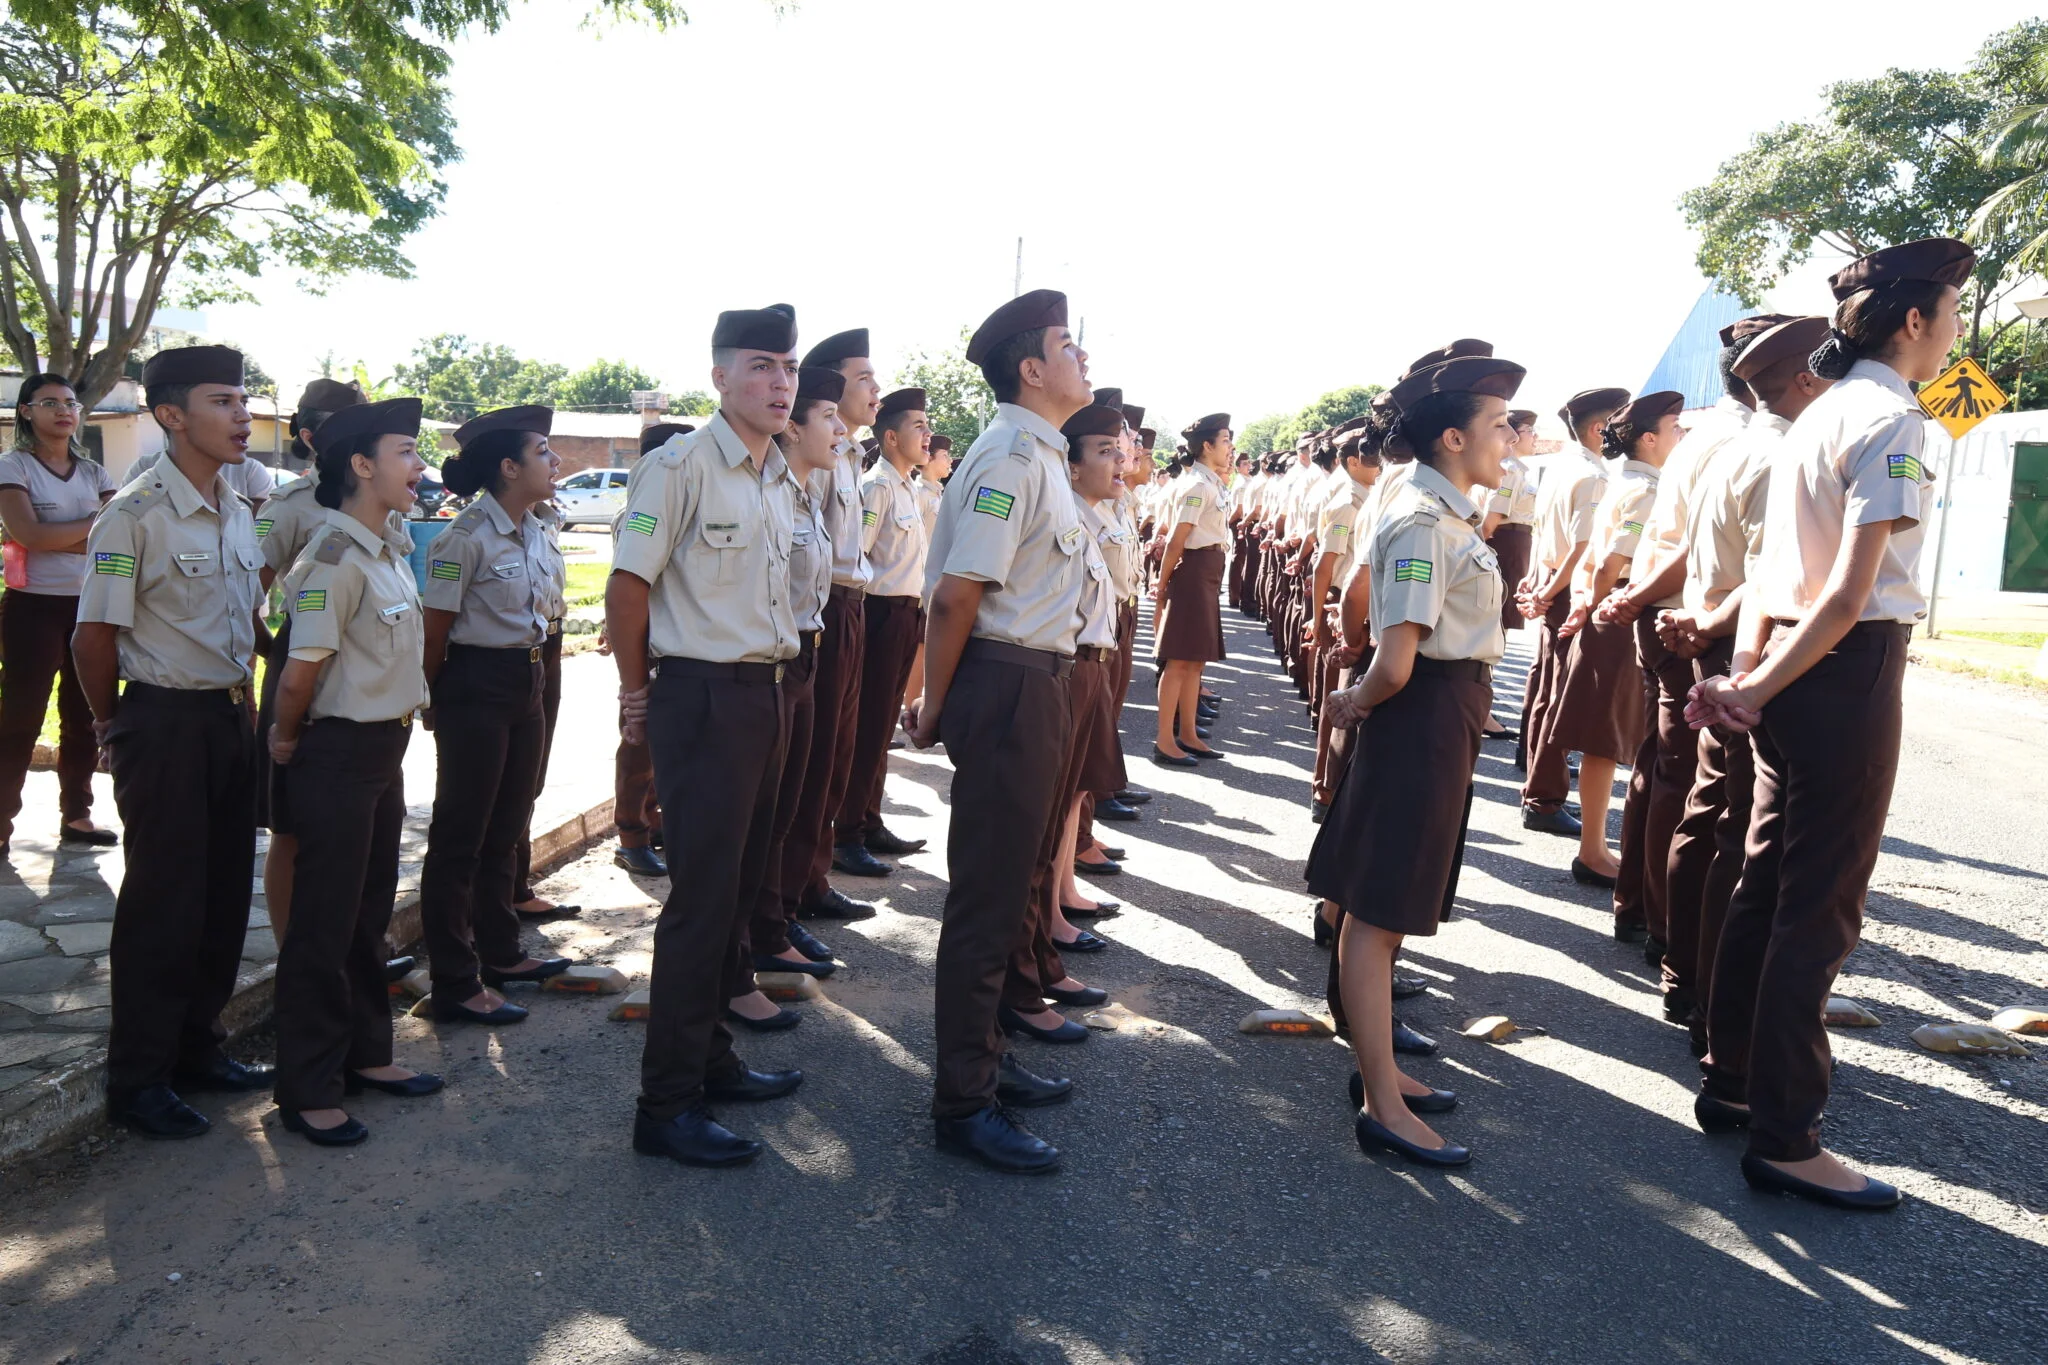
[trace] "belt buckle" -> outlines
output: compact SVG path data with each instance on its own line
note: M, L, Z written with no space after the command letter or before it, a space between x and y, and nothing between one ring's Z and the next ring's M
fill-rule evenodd
M542 647L538 646L529 647L529 663L535 663L540 662L542 655Z
M402 716L399 722L403 728L409 728L413 725L416 712L409 711Z
M778 684L783 681L786 665L784 662L778 662L774 664L773 681Z
M238 684L231 686L228 690L232 704L238 705L246 704L248 693L246 685Z

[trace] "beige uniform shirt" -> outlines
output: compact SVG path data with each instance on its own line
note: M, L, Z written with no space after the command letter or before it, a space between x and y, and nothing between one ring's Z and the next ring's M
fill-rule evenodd
M807 633L823 629L823 614L831 583L832 548L821 510L830 488L829 474L815 471L808 483L797 485L793 493L793 532L789 568L792 607L799 632Z
M1416 461L1411 475L1387 504L1373 533L1370 553L1372 572L1370 615L1376 634L1407 622L1426 627L1418 652L1424 657L1444 661L1471 660L1497 664L1505 649L1499 620L1503 593L1496 557L1477 532L1483 517L1464 494L1429 466Z
M292 623L291 659L325 664L307 714L311 719L338 718L367 724L408 718L430 701L422 666L425 638L420 598L405 553L387 537L381 538L344 513L324 509L325 519L310 550L298 558L283 580L285 605Z
M99 464L74 456L69 474L60 478L31 451L16 449L0 457L0 488L19 488L28 496L36 522L53 523L87 520L96 516L105 500L117 490L110 474ZM26 584L14 591L40 595L74 596L80 593L91 566L83 547L60 551L21 547L25 558Z
M85 550L90 567L81 593L78 620L116 625L119 671L122 678L162 687L195 690L222 689L250 683L261 562L248 503L221 476L212 488L218 507L211 508L170 459L164 459L143 480L127 485L108 503L92 530Z
M1331 584L1340 591L1352 567L1356 548L1361 542L1358 535L1361 515L1373 490L1347 475L1342 475L1342 484L1331 488L1319 513L1316 530L1320 555L1337 555L1331 577Z
M1486 500L1479 504L1487 515L1500 513L1503 525L1534 526L1537 502L1535 481L1527 465L1516 456L1510 455L1502 459L1502 482L1496 489L1486 492Z
M1801 620L1822 595L1848 527L1902 521L1890 534L1873 588L1858 621L1914 622L1924 618L1927 604L1916 580L1926 510L1933 505L1932 475L1922 461L1927 423L1907 382L1882 362L1864 359L1801 414L1773 456L1764 542L1753 577L1761 606L1771 618Z
M275 472L252 454L247 454L240 463L222 465L222 475L233 489L253 504L261 504L270 497L277 483ZM169 456L167 450L161 448L141 456L128 470L122 481L124 486L139 482Z
M1533 555L1534 564L1546 574L1558 568L1578 544L1591 540L1594 512L1609 476L1602 456L1580 444L1564 454L1546 471L1537 499Z
M1113 599L1118 605L1136 598L1139 548L1137 531L1117 501L1099 503L1080 503L1080 518L1094 539L1099 553L1109 571Z
M1380 520L1395 497L1414 475L1417 465L1414 461L1390 462L1384 466L1380 477L1368 492L1359 523L1354 528L1353 536L1359 548L1353 557L1354 564L1363 557Z
M1680 548L1692 519L1692 502L1702 474L1717 453L1741 435L1752 415L1749 407L1725 395L1688 430L1663 467L1656 499L1630 569L1630 578L1639 581L1651 576L1655 565ZM1677 606L1682 602L1682 586L1653 605L1660 608Z
M1228 492L1219 477L1207 467L1196 466L1173 485L1171 519L1167 528L1169 536L1182 524L1192 525L1183 550L1194 550L1225 545L1229 538L1228 515Z
M324 525L328 509L320 505L315 496L318 480L309 473L285 481L265 500L253 524L264 563L272 571L274 581L283 577L303 551L316 530ZM390 517L386 535L403 554L410 554L411 541L405 518L394 511Z
M835 469L827 472L831 483L824 511L833 552L832 582L838 586L868 590L872 573L863 545L861 486L862 480L858 445L849 440L839 454Z
M1619 468L1607 481L1596 507L1587 555L1582 557L1574 573L1574 591L1589 595L1594 587L1596 574L1609 557L1617 554L1632 558L1639 546L1660 485L1661 468L1630 458L1621 462ZM1630 581L1631 567L1625 566L1616 584Z
M542 644L548 635L559 631L565 609L565 564L558 544L559 522L555 509L544 505L528 512L517 525L488 490L453 519L428 548L429 564L424 602L427 607L456 614L447 636L452 643L487 649L528 648Z
M1701 473L1691 501L1692 518L1687 533L1687 570L1681 604L1693 611L1709 611L1718 608L1735 587L1747 581L1750 565L1762 546L1771 461L1791 423L1768 411L1754 414L1739 437L1720 447Z
M1078 603L1079 622L1076 645L1112 649L1116 646L1116 621L1120 603L1115 580L1096 535L1089 534L1084 537L1083 553L1085 573ZM1091 508L1076 498L1076 509L1084 524L1091 521Z
M927 539L914 486L885 458L878 458L861 482L863 548L872 572L867 592L878 596L919 597L922 590Z
M650 585L649 652L655 662L667 656L725 663L772 663L795 657L798 645L790 572L796 482L773 441L758 473L745 446L720 412L694 432L678 435L639 461L615 546L614 570L631 573Z
M928 547L944 491L944 485L921 477L916 482L915 487L921 519Z
M979 436L949 481L927 560L927 596L944 574L985 584L972 635L1064 656L1074 653L1079 623L1078 605L1085 568L1083 549L1088 539L1066 469L1067 439L1052 425L1022 406L1000 403L995 420Z

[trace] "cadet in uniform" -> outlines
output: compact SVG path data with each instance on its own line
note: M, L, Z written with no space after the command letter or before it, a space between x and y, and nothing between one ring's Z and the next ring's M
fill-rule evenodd
M648 1020L633 1141L636 1151L697 1165L724 1166L750 1162L762 1148L716 1122L709 1101L775 1099L802 1084L801 1071L750 1071L734 1053L726 1019L749 915L764 880L788 725L780 683L800 648L790 578L795 482L773 438L785 427L797 387L795 311L777 306L720 313L711 341L720 410L698 431L672 441L643 462L632 482L607 590L607 631L621 680L628 740L646 739L652 751L673 878L655 930Z
M266 1089L271 1071L226 1058L220 1012L232 996L248 921L254 864L255 776L251 662L262 634L258 549L249 508L222 472L245 458L250 425L240 352L204 345L161 351L144 366L145 399L169 443L169 455L106 505L87 541L89 566L71 646L125 829L125 868L111 939L112 1013L107 1082L108 1117L159 1139L198 1136L210 1124L181 1100L179 1091Z
M1229 497L1221 471L1228 469L1234 454L1229 414L1215 413L1198 420L1182 433L1196 464L1172 489L1166 543L1154 596L1158 611L1158 655L1163 665L1153 761L1163 766L1194 767L1201 760L1223 757L1200 740L1198 713L1203 665L1226 657L1221 625L1219 592L1223 576Z
M1511 452L1503 461L1503 483L1489 495L1482 534L1500 562L1505 591L1502 612L1503 631L1518 630L1525 624L1513 592L1529 570L1536 505L1537 478L1524 460L1535 453L1537 414L1531 410L1513 410L1509 417L1517 435ZM1522 741L1522 732L1502 726L1489 713L1483 739Z
M395 902L405 804L402 765L415 714L429 700L422 666L425 635L420 601L409 563L410 538L391 523L411 509L424 464L416 452L421 400L402 398L351 407L329 419L316 434L317 498L327 515L311 547L285 575L283 596L293 629L292 653L283 664L268 743L299 832L294 870L301 870L292 932L282 940L277 970L277 1100L284 1126L321 1146L350 1145L368 1137L368 1128L342 1108L344 1097L367 1088L409 1098L440 1090L441 1078L393 1065L391 1013L386 983L385 935Z
M913 709L913 743L924 749L943 739L954 770L948 840L948 889L937 954L935 996L937 1051L933 1108L936 1142L1006 1171L1043 1171L1058 1164L1058 1150L1017 1126L1004 1106L1056 1098L1067 1086L1026 1072L1005 1051L996 1017L1008 963L1028 922L1042 838L1055 819L1055 800L1073 721L1067 682L1073 670L1087 534L1071 491L1060 425L1091 402L1085 355L1067 328L1067 298L1054 290L1035 290L1007 301L970 337L966 358L980 366L998 401L997 415L957 467L949 484L927 560L928 610L925 693Z
M1812 358L1813 373L1838 383L1808 408L1774 455L1763 549L1742 614L1730 676L1698 685L1694 719L1753 728L1756 756L1755 802L1744 869L1723 929L1709 1009L1705 1091L1696 1110L1705 1127L1746 1125L1750 1142L1741 1167L1750 1184L1849 1208L1891 1208L1899 1191L1852 1170L1821 1148L1819 1130L1830 1082L1830 1047L1821 1015L1836 974L1855 943L1897 770L1907 644L1913 624L1926 614L1916 572L1934 482L1921 457L1927 426L1910 386L1937 378L1959 333L1958 290L1977 262L1973 248L1955 239L1936 238L1884 249L1851 263L1829 281L1838 304L1831 334Z
M545 740L543 648L559 615L565 570L550 500L560 462L546 442L554 411L544 405L525 405L481 413L454 433L461 451L443 464L443 480L456 496L478 495L431 544L427 577L425 656L437 750L437 786L421 883L422 925L434 984L432 1010L439 1021L497 1024L520 1022L528 1011L503 999L494 988L512 981L542 982L572 965L567 958L535 959L522 950L514 907L517 846L531 815Z
M1359 657L1345 643L1340 602L1330 599L1333 591L1340 593L1349 580L1361 546L1361 521L1369 494L1382 473L1380 456L1367 430L1368 419L1362 419L1343 435L1338 445L1339 471L1346 477L1320 509L1318 521L1319 556L1311 581L1311 598L1318 604L1314 621L1322 674L1320 699L1347 683L1342 675ZM1333 740L1342 731L1331 725L1327 713L1319 709L1317 750L1312 780L1311 812L1314 823L1321 823L1342 779L1344 763Z
M950 475L952 464L952 439L940 432L931 436L926 463L920 469L914 483L926 545L930 543L944 489L944 482ZM921 633L912 656L912 661L901 699L901 707L906 707L923 692L923 641Z
M661 843L659 807L654 798L652 760L644 741L630 742L624 737L623 729L615 757L615 819L620 845L614 856L614 864L636 876L667 877L667 864L658 849ZM642 459L668 442L670 438L697 430L694 424L656 423L641 431L639 455ZM615 539L623 529L620 523L612 528ZM603 642L603 652L609 654L609 641ZM623 510L615 522L623 523Z

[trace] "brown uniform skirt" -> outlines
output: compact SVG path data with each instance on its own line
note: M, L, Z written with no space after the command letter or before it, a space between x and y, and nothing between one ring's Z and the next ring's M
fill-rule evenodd
M1455 872L1466 805L1480 747L1480 733L1491 699L1491 667L1474 661L1447 662L1418 657L1407 686L1373 710L1356 731L1354 752L1330 813L1321 826L1306 867L1309 891L1373 926L1404 935L1432 935L1445 912L1445 892Z
M1632 625L1591 621L1566 643L1569 647L1555 706L1550 719L1550 735L1559 751L1577 750L1588 756L1626 764L1634 759L1648 726L1648 708Z
M1223 547L1216 546L1184 551L1169 582L1158 637L1158 656L1161 660L1207 662L1225 658L1219 595L1225 563Z
M1517 630L1527 623L1515 602L1516 586L1528 570L1532 552L1532 527L1525 525L1502 522L1486 543L1494 550L1504 587L1501 614L1503 631Z

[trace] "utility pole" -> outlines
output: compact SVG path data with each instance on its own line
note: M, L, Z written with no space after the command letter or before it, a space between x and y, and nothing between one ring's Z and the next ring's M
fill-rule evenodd
M1077 344L1085 348L1085 315L1079 319L1079 323L1076 341Z
M1021 294L1021 283L1024 239L1021 235L1017 240L1017 246L1015 268L1013 278L1013 298Z

